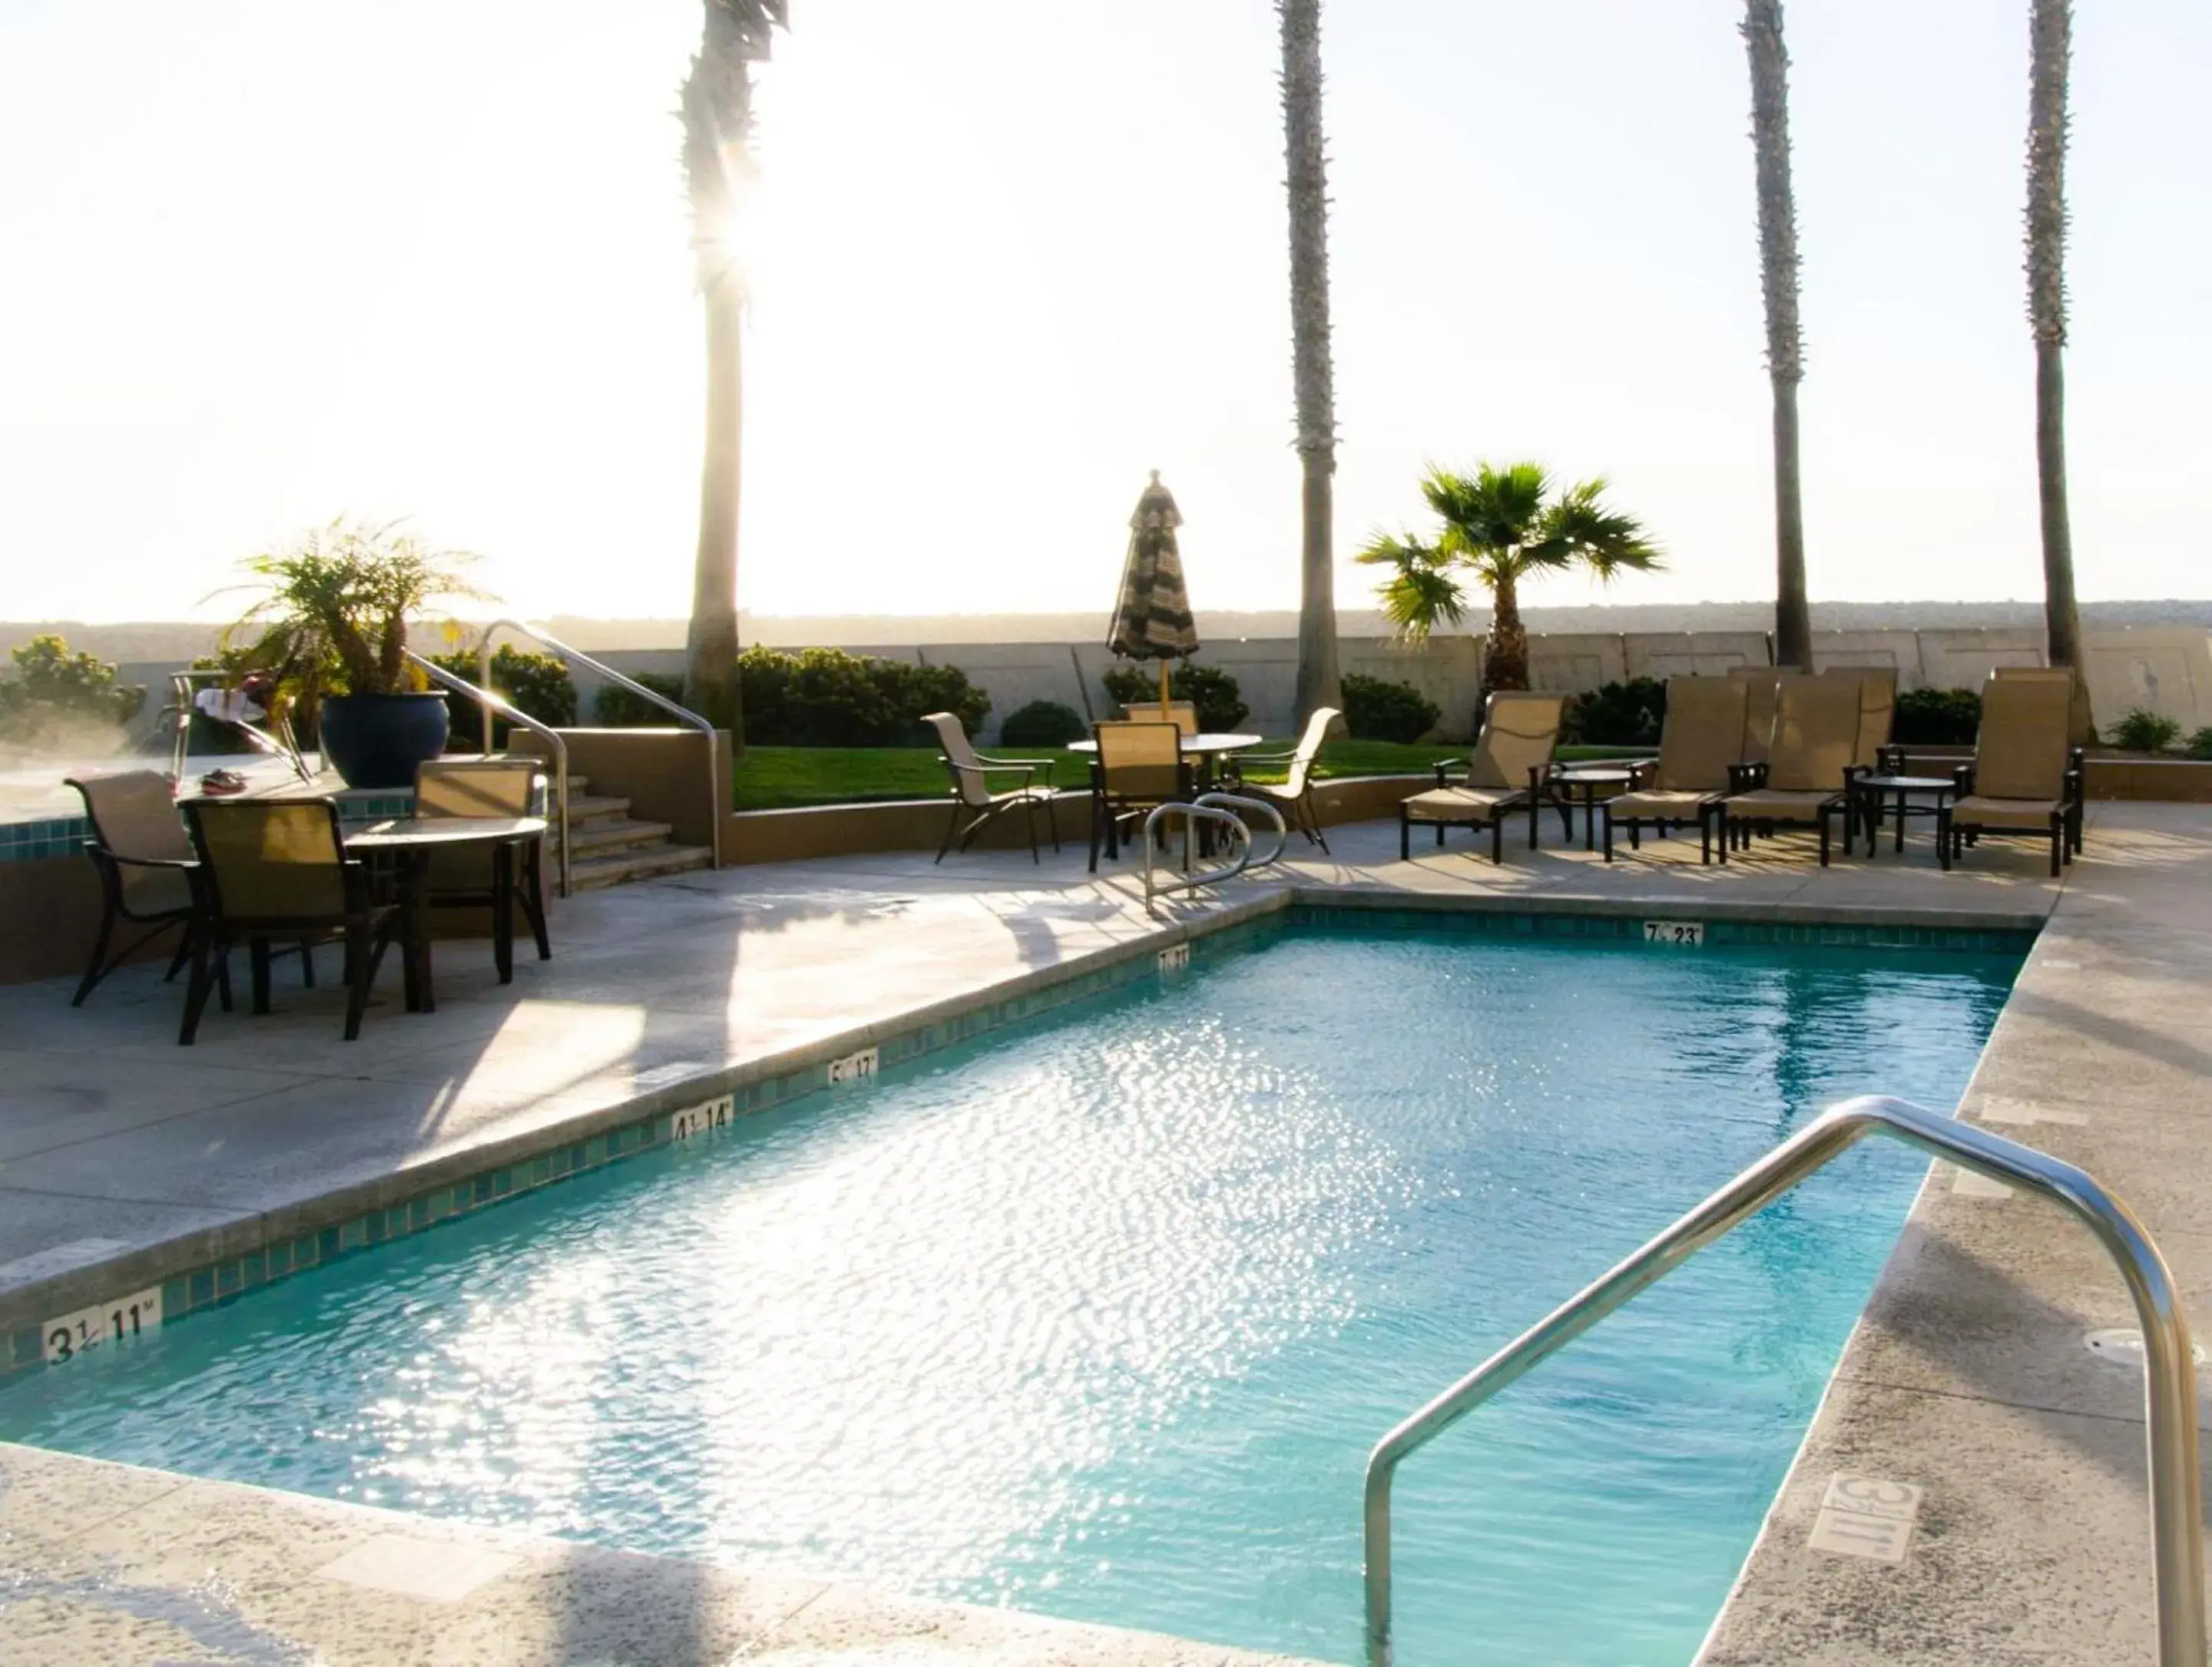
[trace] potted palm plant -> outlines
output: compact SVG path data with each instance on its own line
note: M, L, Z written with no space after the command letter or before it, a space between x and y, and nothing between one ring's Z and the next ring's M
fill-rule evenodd
M224 649L244 669L272 674L277 697L318 732L325 759L351 788L411 788L417 766L443 751L449 721L446 702L406 656L408 619L437 599L481 595L460 576L469 554L438 549L394 523L374 526L337 520L247 559L241 566L258 581L262 593L224 636Z

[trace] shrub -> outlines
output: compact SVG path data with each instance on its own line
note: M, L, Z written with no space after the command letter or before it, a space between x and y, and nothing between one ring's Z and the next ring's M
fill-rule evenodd
M523 652L505 644L495 650L490 661L490 688L530 716L554 727L574 726L578 717L578 695L566 662L555 655ZM446 691L450 715L449 744L457 749L483 750L479 709L474 702L450 691ZM479 668L476 654L460 652L428 656L434 664L473 684L478 682ZM495 716L492 747L505 745L510 725Z
M44 634L10 651L15 677L0 681L0 737L17 742L66 745L73 732L109 730L128 723L143 706L147 693L143 687L117 686L115 666L86 652L72 654L62 636Z
M1003 721L999 740L1002 745L1056 748L1085 737L1088 729L1082 717L1069 707L1055 702L1038 700L1021 707Z
M1416 742L1435 727L1442 709L1411 684L1351 672L1341 678L1345 715L1349 733L1354 739L1403 743Z
M1574 744L1628 746L1656 746L1663 727L1666 702L1665 682L1653 678L1637 678L1626 682L1611 682L1571 700L1562 724L1561 740Z
M1193 703L1200 730L1217 733L1232 730L1249 714L1237 678L1224 670L1183 662L1179 663L1170 678L1170 699ZM1116 704L1116 716L1126 716L1129 704L1158 702L1158 671L1155 664L1123 662L1109 668L1102 678L1104 690Z
M756 646L738 658L744 739L757 745L867 746L919 745L927 739L921 721L927 712L951 710L971 734L981 727L992 703L958 668L857 656L836 648L809 648L795 654Z
M615 684L604 684L593 693L593 715L599 725L610 727L656 727L672 722L670 715L645 699ZM631 679L680 704L683 692L681 674L635 672L628 673Z
M1937 689L1923 688L1901 691L1897 697L1893 718L1892 739L1897 744L1912 745L1972 745L1978 736L1982 703L1978 692L1966 688Z
M2212 760L2212 726L2198 729L2189 739L2188 751L2190 757L2201 760Z
M2127 711L2112 728L2109 738L2111 745L2126 751L2159 752L2172 749L2180 739L2181 730L2179 721L2140 707Z

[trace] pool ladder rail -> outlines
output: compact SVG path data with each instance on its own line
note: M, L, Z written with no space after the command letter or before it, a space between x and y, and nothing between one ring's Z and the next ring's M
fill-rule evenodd
M1369 1457L1364 1496L1366 1635L1369 1667L1392 1667L1391 1489L1400 1463L1612 1312L1871 1133L1888 1135L1990 1177L2039 1193L2065 1208L2089 1229L2117 1263L2136 1305L2144 1342L2150 1515L2154 1544L2159 1667L2206 1667L2206 1648L2195 1373L2188 1324L2172 1277L2157 1248L2127 1206L2079 1168L1995 1134L1901 1099L1869 1095L1839 1103L1386 1434Z
M1268 866L1280 859L1287 843L1287 827L1275 806L1257 799L1217 792L1200 794L1189 802L1170 802L1157 806L1147 814L1142 830L1144 897L1147 911L1152 911L1158 896L1222 884L1250 868ZM1214 867L1194 870L1194 830L1201 821L1220 829L1233 859ZM1164 844L1158 836L1161 824L1170 818L1181 819L1182 847L1179 879L1160 881L1155 875ZM1255 812L1271 822L1274 844L1264 857L1254 857L1252 830L1245 817Z

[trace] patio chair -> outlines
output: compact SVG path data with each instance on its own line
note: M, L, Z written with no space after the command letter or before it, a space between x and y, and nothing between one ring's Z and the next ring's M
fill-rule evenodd
M1824 678L1856 680L1859 684L1862 699L1857 739L1852 767L1848 775L1853 776L1880 772L1891 749L1889 744L1896 703L1898 672L1894 666L1828 666L1817 674ZM1870 807L1878 822L1879 805ZM1875 830L1869 824L1866 831L1871 838Z
M1090 869L1096 873L1102 837L1109 860L1119 857L1119 824L1165 804L1192 797L1191 776L1182 753L1182 732L1176 723L1162 721L1109 721L1093 727L1097 749L1093 765Z
M1314 711L1295 750L1285 752L1239 754L1230 761L1229 784L1238 793L1274 802L1284 808L1286 820L1327 854L1328 848L1320 829L1312 792L1312 778L1318 753L1330 729L1342 715L1337 709L1322 707ZM1249 782L1243 778L1246 765L1287 764L1286 780L1281 784Z
M997 818L1019 808L1026 814L1033 862L1039 862L1035 811L1041 803L1044 806L1055 851L1060 850L1053 789L1049 784L1052 761L988 757L975 752L957 715L948 711L926 715L923 721L935 728L943 751L939 760L947 767L951 800L951 819L935 861L939 863L956 843L964 854L976 833ZM993 776L1009 776L1018 774L1024 777L1020 787L994 793L989 782ZM1038 771L1045 772L1046 785L1037 786L1036 779Z
M104 908L86 971L70 1001L78 1007L109 973L172 928L181 928L181 937L165 977L172 981L191 955L193 899L190 874L195 865L192 846L177 812L169 777L157 771L140 770L64 780L82 799L91 833L83 848L100 874ZM111 956L109 952L118 922L148 928Z
M1959 797L1938 813L1938 854L1945 871L1962 855L1969 835L2012 835L2049 839L2051 875L2056 879L2081 847L2084 790L2083 752L2068 746L2074 690L2073 678L2063 672L2058 678L1990 677L1983 690L1983 706L1973 762L1958 770Z
M1726 673L1730 680L1744 683L1747 693L1742 762L1747 764L1762 764L1767 757L1781 678L1789 674L1772 666L1734 666Z
M1194 704L1188 702L1170 702L1164 704L1158 703L1141 703L1125 708L1129 721L1174 722L1182 735L1188 736L1200 733Z
M501 854L509 849L433 849L429 854L422 901L430 908L488 908L492 911L495 968L501 984L513 982L513 909L518 903L532 930L539 960L551 958L543 885L543 838L523 846L520 863ZM546 781L540 761L529 758L428 760L416 768L415 815L418 819L522 818L544 814Z
M1711 862L1715 819L1733 784L1730 771L1742 761L1745 723L1752 684L1741 678L1684 676L1669 678L1660 753L1656 763L1631 766L1635 776L1629 792L1606 803L1603 812L1603 849L1606 861L1613 861L1614 826L1626 826L1632 849L1640 849L1640 831L1645 825L1655 826L1663 838L1674 827L1695 822L1700 830L1701 864Z
M185 800L183 809L198 862L192 873L196 901L191 976L179 1042L191 1044L210 991L234 944L243 938L251 949L253 1013L268 1012L270 940L334 936L344 942L348 1001L343 1036L356 1040L380 960L402 922L398 906L377 900L364 864L345 856L337 806L329 800ZM410 1005L416 984L413 957L405 957Z
M1502 861L1504 817L1524 810L1529 819L1528 844L1536 849L1538 813L1550 770L1566 697L1558 694L1498 691L1487 698L1484 725L1474 751L1465 766L1436 765L1436 788L1404 800L1400 808L1401 861L1410 858L1410 829L1415 822L1435 825L1437 845L1442 847L1448 825L1491 830L1492 862ZM1562 801L1557 806L1571 835L1571 812ZM1449 778L1455 768L1463 772L1462 784L1453 786Z
M1862 685L1855 679L1785 675L1778 681L1771 743L1764 764L1738 767L1734 775L1746 788L1729 795L1722 805L1723 861L1730 845L1747 845L1751 830L1780 825L1818 824L1820 866L1829 866L1832 851L1829 818L1845 805L1848 773L1854 770L1863 704Z

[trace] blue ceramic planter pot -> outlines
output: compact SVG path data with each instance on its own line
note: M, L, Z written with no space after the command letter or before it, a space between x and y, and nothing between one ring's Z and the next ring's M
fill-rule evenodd
M362 789L412 789L418 765L441 754L447 736L449 715L444 696L433 693L386 695L355 695L325 697L319 708L320 750L349 788Z

